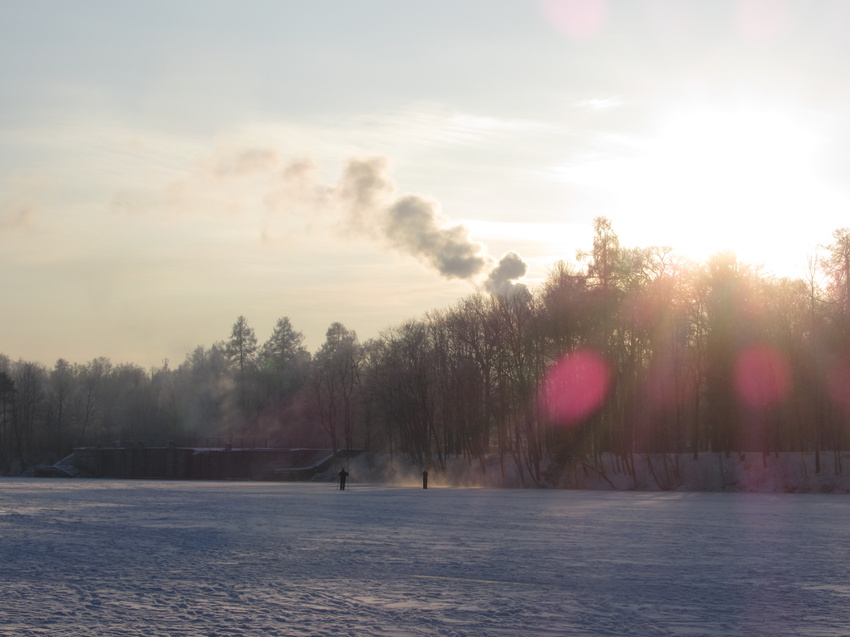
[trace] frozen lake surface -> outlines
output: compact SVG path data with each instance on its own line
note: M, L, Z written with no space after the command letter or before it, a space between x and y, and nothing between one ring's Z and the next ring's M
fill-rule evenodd
M0 490L0 635L55 636L431 635L592 635L829 636L850 635L850 498L844 495L598 492L533 490L430 489L353 485L343 493L330 484L163 482L3 479Z

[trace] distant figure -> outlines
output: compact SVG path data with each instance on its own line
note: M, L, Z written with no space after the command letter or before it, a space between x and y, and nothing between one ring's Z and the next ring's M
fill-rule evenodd
M346 481L348 474L343 467L339 473L339 490L345 490Z
M428 487L428 474L427 470L424 470L422 474L423 480L423 489L427 489Z

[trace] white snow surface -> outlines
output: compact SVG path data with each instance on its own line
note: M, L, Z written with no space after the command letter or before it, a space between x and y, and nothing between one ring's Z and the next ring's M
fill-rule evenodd
M236 636L251 635L498 636L515 635L850 636L850 500L847 495L428 488L352 483L342 492L332 483L266 483L11 479L0 479L0 636Z

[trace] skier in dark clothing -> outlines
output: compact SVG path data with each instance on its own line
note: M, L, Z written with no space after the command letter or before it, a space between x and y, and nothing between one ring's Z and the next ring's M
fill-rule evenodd
M428 487L428 474L427 470L424 470L422 474L423 478L423 489L427 489Z
M339 490L345 490L346 481L348 474L343 467L339 473Z

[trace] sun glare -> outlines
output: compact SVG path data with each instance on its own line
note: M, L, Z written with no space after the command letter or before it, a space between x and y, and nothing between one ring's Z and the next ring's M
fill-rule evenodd
M824 141L819 130L777 108L726 109L702 107L682 109L669 113L647 137L627 154L629 158L600 163L608 184L616 193L611 217L627 245L669 245L682 254L698 259L729 249L745 261L761 265L778 274L795 276L819 243L827 242L832 231L841 224L841 213L847 203L819 172L819 155Z

